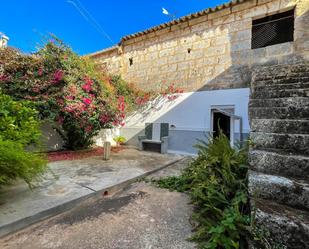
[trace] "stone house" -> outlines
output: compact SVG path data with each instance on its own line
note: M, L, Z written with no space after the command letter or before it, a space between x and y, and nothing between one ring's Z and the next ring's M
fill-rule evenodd
M128 139L129 144L136 144L138 135L142 134L146 122L166 122L170 124L169 152L196 153L192 146L198 138L203 138L205 134L216 132L218 121L230 138L232 143L241 137L245 137L249 134L248 109L251 75L252 70L259 65L266 65L287 64L302 61L307 61L309 57L309 0L236 0L211 8L206 9L134 34L124 36L117 45L89 55L103 68L114 74L119 74L127 81L143 89L158 90L168 83L172 83L186 91L173 101L162 100L154 104L151 111L145 110L128 117L126 124L119 132Z

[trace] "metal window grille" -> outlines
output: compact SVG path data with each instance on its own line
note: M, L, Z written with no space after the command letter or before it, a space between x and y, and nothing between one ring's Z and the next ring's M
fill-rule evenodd
M265 47L267 46L293 41L294 37L294 10L290 10L285 12L273 15L258 19L252 21L252 49Z

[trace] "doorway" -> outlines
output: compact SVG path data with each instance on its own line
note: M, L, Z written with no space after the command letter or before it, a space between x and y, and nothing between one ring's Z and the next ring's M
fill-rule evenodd
M213 137L215 138L219 136L221 130L222 133L227 136L228 139L231 140L231 117L223 113L214 111L213 114Z

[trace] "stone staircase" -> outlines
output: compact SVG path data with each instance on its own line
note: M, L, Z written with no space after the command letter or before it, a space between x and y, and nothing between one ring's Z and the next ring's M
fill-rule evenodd
M253 72L252 78L249 111L251 130L250 136L252 141L252 145L249 154L250 171L249 176L249 190L254 208L256 212L256 224L261 225L271 233L272 238L281 243L290 249L302 249L309 248L309 64L303 63L301 64L268 66L256 68Z

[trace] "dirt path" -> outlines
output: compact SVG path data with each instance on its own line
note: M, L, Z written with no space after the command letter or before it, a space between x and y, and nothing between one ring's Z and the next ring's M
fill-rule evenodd
M181 249L187 249L194 248L194 244L186 240L191 234L191 226L189 222L191 208L188 204L188 197L184 194L178 193L156 188L149 183L141 182L133 184L122 192L111 197L105 197L99 200L86 202L67 212L32 226L20 232L6 237L0 240L0 248L7 249L100 249L152 249L156 248ZM157 173L156 176L173 175L178 174L180 169L184 167L185 163L181 162L163 171Z

